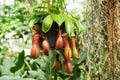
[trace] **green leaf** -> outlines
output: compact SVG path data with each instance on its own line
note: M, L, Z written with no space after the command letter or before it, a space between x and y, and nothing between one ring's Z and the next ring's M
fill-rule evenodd
M80 32L84 34L86 33L86 30L84 26L80 23Z
M8 51L8 47L4 46L2 49L1 51L0 49L0 54L4 54Z
M74 18L72 18L72 20L74 24L76 27L76 28L80 34L80 25L79 21L78 21Z
M6 76L2 76L1 75L0 80L34 80L36 79L29 78L25 78L12 76L8 76L4 75Z
M21 47L21 48L25 48L30 49L32 45L33 44L27 44L20 42L16 43L15 44L15 45Z
M65 18L63 14L57 14L59 15L53 14L51 14L52 18L58 25L60 27L65 20Z
M37 4L38 5L33 6L33 10L38 9L43 9L41 8L46 9L47 9L47 7Z
M29 25L31 27L37 22L38 22L39 19L40 21L40 17L35 17L31 19Z
M76 63L80 65L81 63L82 65L83 61L84 63L87 58L87 50L80 54L80 57L81 55L80 60Z
M65 27L67 34L68 32L68 34L70 38L74 30L74 24L72 22L71 18L66 15L65 18L66 18L65 21Z
M44 72L40 69L36 71L29 71L29 76L32 78L34 78L38 80L49 80L48 77L47 73L46 75L45 73L46 72Z
M42 24L42 31L45 33L49 31L52 25L53 21L52 17L49 15L45 17Z
M56 56L57 52L54 50L50 50L49 52L49 56L48 57L49 63L50 65L48 66L53 66L54 61L56 60Z
M47 68L48 71L47 71L49 75L49 80L51 80L52 76L52 75L56 73L56 70L54 70L55 66L54 68L55 65L54 65L56 58L56 54L58 53L54 50L50 50L49 52L49 56L46 57L48 58L47 65L46 64ZM48 66L49 66L49 67L48 68Z
M19 19L21 23L22 22L23 23L24 22L24 18L23 14L17 14L15 17L15 19Z
M58 0L59 5L58 3L60 9L64 9L63 6L63 2L64 4L63 0Z
M48 61L48 60L47 56L40 56L39 58L35 60L35 64L36 63L40 65L40 69L45 70L48 68L45 68L47 64L46 61Z
M11 68L14 64L13 60L9 57L6 57L3 61L2 71L2 75L10 75L11 74L10 70L10 66Z
M36 60L36 64L37 62L40 66L40 69L43 71L46 76L47 80L51 80L53 75L55 75L57 71L56 67L55 69L55 63L54 65L56 58L56 54L58 53L54 50L50 50L49 52L49 56L42 56L38 59ZM41 79L44 80L46 79Z
M81 31L81 33L85 33L85 27L83 27L83 26L79 21L74 18L72 18L72 20L74 24L75 25L77 30L78 30L79 34Z
M15 72L19 70L24 64L24 58L25 56L24 49L21 53L20 51L18 58L15 63L15 66L11 67L10 70L10 71L14 73Z
M0 80L23 80L21 79L23 78L19 77L7 76L2 76L1 75Z

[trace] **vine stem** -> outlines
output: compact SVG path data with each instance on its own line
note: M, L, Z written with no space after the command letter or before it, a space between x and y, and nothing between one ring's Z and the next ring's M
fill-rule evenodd
M94 8L93 4L94 4L93 0L92 1L92 40L93 38L92 43L94 45ZM93 52L94 54L94 50L93 48ZM94 47L95 46L93 46L93 47Z
M95 0L91 0L92 6L92 46L93 44L92 49L93 54L95 54L95 25L94 24L96 16L94 16L95 9L96 9L94 5L96 4ZM96 63L94 63L97 70L99 71L98 66L97 68ZM100 75L98 73L98 79L100 80Z
M32 69L29 64L26 60L24 60L25 64L26 64L30 71L32 71Z
M48 0L48 13L50 13L50 0Z

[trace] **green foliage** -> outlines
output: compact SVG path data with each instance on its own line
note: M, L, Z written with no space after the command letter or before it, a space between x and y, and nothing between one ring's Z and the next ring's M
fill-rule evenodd
M11 76L2 76L1 78L0 76L0 80L36 80L34 79L28 78L24 78Z
M78 60L77 60L75 64L78 64L75 66L80 65L86 61L88 53L86 48L82 53L80 53L81 58Z
M63 22L65 22L65 29L69 36L70 38L71 36L71 35L73 32L76 26L76 28L80 34L81 31L81 33L85 33L85 29L80 22L76 20L76 19L72 17L72 18L65 14L60 13L62 14L52 14L54 13L51 14L44 18L42 25L42 31L46 33L47 32L49 31L52 25L53 21L57 23L60 28Z
M57 70L55 67L55 63L56 57L55 55L58 53L54 50L50 50L49 52L49 56L41 56L39 60L38 58L36 61L37 64L39 64L41 70L37 70L40 72L41 72L41 76L38 77L40 78L45 78L40 80L52 80L52 76L54 76L56 74Z
M80 21L74 18L72 18L72 20L76 28L76 29L79 33L83 33L84 35L85 31L85 27L80 23Z
M34 25L34 24L38 22L39 19L40 21L40 17L35 17L31 19L29 25L30 27Z
M18 47L30 49L32 45L31 43L27 43L17 42L19 43L15 43L15 45L20 46Z
M9 49L5 46L4 45L1 51L0 49L0 55L4 55L8 50Z
M65 21L64 14L60 14L56 15L57 14L51 14L52 18L58 25L58 27L61 27L62 23Z
M49 80L48 77L50 75L47 75L40 69L36 71L29 71L30 76L29 74L30 79L31 78L34 78L38 80Z
M76 19L69 15L70 14L65 11L65 5L63 0L52 0L52 4L50 6L50 13L48 13L47 1L43 0L40 0L42 2L38 4L37 3L39 0L36 0L33 2L32 0L32 4L26 1L25 2L15 1L14 5L8 5L10 6L4 5L3 6L3 15L0 15L1 20L0 21L0 37L1 39L4 38L5 34L11 32L15 32L13 35L13 37L20 36L16 38L18 38L22 36L22 39L26 33L29 37L29 31L31 37L31 27L35 24L40 21L43 21L42 26L42 31L45 33L49 31L53 23L55 21L60 28L62 24L65 23L65 28L69 36L71 36L71 35L76 28L81 34L84 30L80 25L79 20ZM12 55L14 56L7 56L4 54L8 52L8 48L4 46L0 52L0 64L3 64L1 65L0 66L0 80L43 80L73 80L74 75L77 74L79 75L75 76L79 79L77 80L81 79L79 78L82 74L82 70L81 65L84 66L82 63L85 63L87 54L85 53L82 54L80 60L75 60L71 59L72 64L74 64L73 69L74 67L74 72L71 74L66 73L64 70L64 59L61 53L61 52L54 50L50 50L49 52L49 56L40 55L40 57L39 58L34 60L29 57L31 56L25 56L25 55L24 51L20 52L17 58L17 60L13 53ZM55 66L56 54L58 54L58 53L61 55L60 60L62 63L62 70L57 70ZM14 44L23 48L30 48L31 44L30 46L27 42L25 43L16 43ZM20 77L15 77L18 76ZM15 63L14 61L15 59ZM80 72L81 70L81 74Z
M33 79L42 80L56 80L54 79L60 80L58 79L63 80L72 80L75 75L77 75L75 76L79 79L81 78L79 78L82 73L84 74L86 72L82 72L83 69L82 69L81 65L84 65L81 63L85 63L87 56L87 52L83 52L80 56L81 56L80 60L74 60L76 61L71 60L72 64L76 65L72 68L74 68L74 72L71 74L66 73L64 70L64 59L61 53L62 52L60 52L56 50L50 50L49 52L49 56L42 55L41 54L39 58L34 60L29 58L29 56L26 56L25 58L24 51L20 52L18 57L16 61L14 62L12 57L12 59L8 57L3 60L2 65L3 63L2 70L2 77L0 77L0 79L7 80L9 77L12 80L12 79L16 79L17 78L21 80L35 80ZM56 54L60 54L61 56L60 55L60 60L62 63L62 70L60 70L58 71L55 66ZM13 77L13 75L21 76L25 76L25 78L19 77ZM3 75L7 75L8 76L3 76ZM11 73L12 72L14 73Z
M65 16L65 26L66 32L67 32L69 36L71 36L74 30L74 24L72 22L71 18L66 15Z
M11 74L10 69L14 64L13 60L9 57L6 57L3 61L2 72L1 70L2 75L10 75Z
M30 13L30 19L29 17L30 22L29 26L31 27L35 24L40 21L44 21L42 23L42 31L45 33L49 31L53 23L53 21L57 23L59 27L61 26L63 22L65 22L65 26L64 24L67 34L68 32L68 34L70 38L73 31L74 31L75 27L77 28L78 32L84 33L85 30L81 25L72 15L70 17L69 14L70 13L66 12L65 8L66 8L64 4L65 4L65 2L61 0L54 0L50 1L52 2L49 8L46 6L48 6L48 2L46 1L42 1L41 4L36 5L32 7L31 6L29 11ZM50 12L48 12L48 9L50 9Z
M52 17L49 15L45 17L42 24L42 31L45 33L49 31L52 25L53 21Z
M27 26L28 22L26 20L25 22L26 13L28 12L27 7L29 6L22 3L18 2L20 1L17 2L15 1L14 5L7 5L3 4L1 8L3 9L1 9L0 18L1 18L0 23L0 38L4 38L5 34L9 32L14 32L14 35L18 35L18 36L25 32L29 30Z
M25 54L23 50L22 52L20 52L18 57L16 61L14 66L10 68L10 71L14 73L15 72L19 70L24 64L24 60Z

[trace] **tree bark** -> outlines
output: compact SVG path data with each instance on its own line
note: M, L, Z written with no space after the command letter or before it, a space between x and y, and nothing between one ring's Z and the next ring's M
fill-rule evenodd
M105 7L106 5L107 17L107 27L108 41L107 39L108 49L110 62L112 75L110 76L112 76L112 80L114 80L115 74L115 67L116 63L115 65L115 60L117 57L116 58L117 53L116 49L117 45L116 47L117 42L116 41L117 33L116 33L118 29L117 29L119 25L119 21L118 10L118 2L119 4L118 0L105 0L106 4Z

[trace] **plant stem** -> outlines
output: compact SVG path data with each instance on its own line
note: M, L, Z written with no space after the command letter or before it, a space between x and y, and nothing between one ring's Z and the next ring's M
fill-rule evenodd
M29 64L26 60L24 60L25 64L26 64L30 71L32 71L32 69Z
M48 0L48 13L50 13L50 0Z

